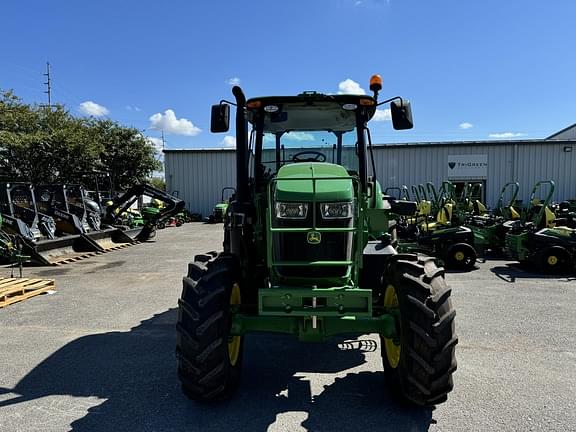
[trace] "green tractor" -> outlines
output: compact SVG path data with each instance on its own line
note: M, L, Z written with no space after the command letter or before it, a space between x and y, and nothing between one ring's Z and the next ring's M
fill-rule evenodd
M230 397L239 383L245 335L251 332L270 332L294 335L302 341L318 342L335 335L371 333L379 334L386 383L395 393L417 405L430 406L444 402L453 387L452 374L456 370L454 312L442 269L436 267L433 258L416 254L397 254L388 231L388 212L401 213L395 200L384 201L376 175L368 124L379 105L390 103L393 127L399 130L412 128L410 102L397 97L378 103L377 96L382 84L379 76L373 76L370 85L373 95L327 95L309 91L295 96L260 97L247 100L238 85L231 89L236 101L236 159L237 191L227 211L224 229L224 252L197 255L188 268L178 309L177 344L178 373L184 394L196 401L214 401ZM226 132L229 128L230 106L224 101L212 107L211 132ZM336 163L326 163L327 155L336 145ZM310 148L295 149L303 133ZM253 128L249 139L247 132L248 121Z
M225 218L226 212L228 208L230 200L233 199L236 189L232 187L224 187L221 192L221 200L214 206L212 214L208 216L205 220L205 222L210 223L219 223L224 222Z

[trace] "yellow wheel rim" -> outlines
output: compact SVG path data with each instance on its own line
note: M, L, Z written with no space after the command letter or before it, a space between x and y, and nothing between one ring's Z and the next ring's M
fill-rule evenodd
M556 256L552 255L548 257L547 260L548 265L554 266L555 265L558 263L558 258Z
M458 251L454 256L457 261L463 261L465 257L465 253L461 251Z
M241 342L241 336L230 336L228 343L228 349L230 364L233 366L235 366L238 360L240 352ZM241 298L239 284L235 283L232 288L230 299L230 305L239 305L241 302Z
M400 362L401 346L396 344L392 339L384 338L384 342L386 355L389 365L393 368L396 368ZM384 306L386 307L397 308L399 305L397 294L395 289L393 285L388 285L385 292L384 299Z

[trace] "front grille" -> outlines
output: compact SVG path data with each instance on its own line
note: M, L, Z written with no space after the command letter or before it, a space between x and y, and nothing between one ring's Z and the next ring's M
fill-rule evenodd
M307 242L307 233L274 233L274 261L349 261L353 258L351 250L353 235L352 233L331 233L323 232L320 244L311 244ZM277 269L280 274L287 277L343 277L347 271L347 266L324 266L320 267L305 265L307 266L279 266Z
M273 237L273 257L275 262L282 261L352 261L353 232L321 232L321 240L319 244L310 244L307 239L307 232L274 232ZM349 267L345 265L331 266L321 266L299 265L297 266L278 266L276 269L281 276L288 277L318 278L327 277L344 277L347 273ZM353 226L353 218L325 220L320 216L319 203L317 209L316 228L348 228ZM288 220L274 218L274 228L296 228L313 227L313 221L311 208L305 220Z

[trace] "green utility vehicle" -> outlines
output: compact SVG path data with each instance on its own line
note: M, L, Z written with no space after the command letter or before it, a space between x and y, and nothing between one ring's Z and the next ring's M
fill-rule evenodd
M414 210L412 205L383 199L375 174L368 123L379 105L390 102L394 129L412 128L412 117L409 102L398 97L379 103L376 98L381 87L380 76L373 76L370 86L375 95L326 95L308 91L296 96L259 97L247 100L239 86L232 88L236 101L236 155L237 191L227 211L224 229L224 252L198 255L189 266L179 304L177 328L178 373L184 393L195 401L220 400L231 395L239 381L245 334L252 332L273 332L293 335L304 341L319 342L333 335L371 333L380 334L386 384L408 400L420 405L433 405L445 401L453 386L452 375L456 368L455 349L454 311L442 269L436 267L433 258L414 254L398 254L387 232L389 211L400 214ZM211 132L228 131L230 102L212 106ZM326 154L336 144L336 163L326 163ZM295 149L304 135L309 148ZM253 128L249 140L247 132L248 121Z

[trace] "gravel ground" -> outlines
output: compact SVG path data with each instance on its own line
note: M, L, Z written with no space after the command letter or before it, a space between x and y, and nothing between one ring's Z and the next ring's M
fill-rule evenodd
M175 372L175 334L176 306L187 261L195 254L220 248L223 226L196 223L161 231L154 241L57 268L25 268L25 277L55 277L57 293L39 296L0 310L0 432L68 431L359 431L576 431L576 279L528 274L505 261L482 262L474 272L447 274L447 279L452 288L460 342L457 348L459 368L455 375L455 388L446 403L433 410L398 405L383 391L384 381L376 335L367 335L351 342L339 337L322 344L302 344L287 336L251 335L247 338L242 385L231 401L214 405L200 405L190 402L181 394ZM9 270L0 269L0 275L9 276Z

